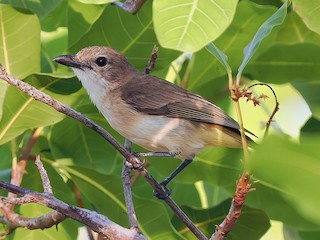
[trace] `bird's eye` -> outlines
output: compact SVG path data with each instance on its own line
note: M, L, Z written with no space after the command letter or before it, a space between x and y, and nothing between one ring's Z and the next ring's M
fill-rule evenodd
M97 65L101 67L105 66L108 62L106 57L98 57L95 62Z

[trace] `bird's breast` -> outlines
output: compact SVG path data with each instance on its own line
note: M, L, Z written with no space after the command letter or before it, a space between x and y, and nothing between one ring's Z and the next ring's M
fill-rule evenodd
M184 159L191 159L206 146L215 146L238 147L242 145L239 142L239 137L234 133L226 128L212 124L194 122L186 119L175 118L159 115L151 115L140 112L132 108L119 97L107 95L98 100L101 101L97 106L100 111L112 127L118 132L126 138L150 151L156 151L178 153L177 157Z

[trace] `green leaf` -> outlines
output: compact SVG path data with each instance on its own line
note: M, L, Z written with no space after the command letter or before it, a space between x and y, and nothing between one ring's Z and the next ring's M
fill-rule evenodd
M199 50L220 36L230 24L234 16L238 0L224 1L203 1L191 0L180 2L182 1L171 1L153 0L153 15L155 30L158 40L163 47L174 49L185 52L194 52Z
M271 47L265 52L250 63L245 70L244 74L249 76L254 79L265 82L278 83L278 84L293 81L318 81L320 73L320 59L318 55L320 51L320 46L312 44L307 43L303 44L296 44L292 45L276 44Z
M231 197L231 195L225 188L214 185L204 181L198 181L194 184L180 183L175 182L174 184L170 185L171 190L172 188L172 193L171 197L177 202L181 205L186 205L191 207L200 208L205 208L217 205L223 201Z
M305 124L301 130L302 136L301 136L303 141L303 138L306 134L309 138L312 135L316 136L316 135L320 134L320 120L317 119L313 117L311 117Z
M231 68L229 64L228 63L228 58L217 46L212 43L211 43L205 47L207 48L206 49L213 55L217 58L220 63L224 66L228 73L229 72L231 71Z
M8 87L8 84L4 81L0 80L0 120L1 120L3 112L3 104L5 96L5 93Z
M90 168L102 173L109 174L113 172L116 162L116 151L114 147L98 134L81 123L71 118L67 118L62 121L54 125L51 130L50 144L50 148L55 159L66 158L72 159L73 165L76 166L80 166ZM97 121L98 118L104 121L104 125L106 125L106 121L96 110L92 112L92 107L83 107L76 109L92 119L94 119L100 126L104 126Z
M105 8L105 5L97 5L92 1L86 2L92 4L82 4L86 1L69 1L68 16L68 20L69 30L68 35L69 33L68 46L72 46L91 29L92 25L99 19Z
M263 23L263 24L259 29L250 43L245 47L244 52L244 57L243 61L238 69L237 79L238 78L240 79L243 70L250 60L264 38L269 35L273 28L283 23L285 18L287 14L287 0L267 21Z
M228 235L228 239L250 239L254 240L258 239L267 231L270 226L269 219L263 211L245 206L242 209L241 214L235 226L232 230ZM182 209L200 229L207 237L211 236L216 228L216 225L218 225L223 221L227 214L231 203L230 199L223 202L217 206L212 208L206 209L194 209L189 207L183 206ZM174 216L172 221L177 230L187 239L195 239L189 229Z
M261 6L248 1L242 1L238 4L235 17L229 28L213 43L226 55L228 56L228 62L234 72L242 62L242 57L243 49L254 36L256 32L263 22L267 20L269 16L275 12L276 8L268 6ZM214 89L223 89L228 82L226 77L224 86L223 84L223 79L220 77L226 75L226 72L217 59L213 58L211 54L205 49L204 49L192 55L195 57L194 66L189 83L188 89L193 90L194 88L201 89L201 93L204 91L211 91ZM259 53L263 50L265 45L270 45L272 41L264 41L258 51ZM214 86L207 86L204 84L209 84Z
M205 181L212 184L220 186L235 186L235 183L241 173L241 161L239 161L241 154L241 149L215 148L207 148L197 155L195 160L183 171L173 180L174 182L185 183L193 183L200 180ZM156 176L156 179L159 181L163 179L169 175L181 162L181 160L169 158L149 158L150 166L150 170L152 174L160 173L160 176ZM173 192L175 187L173 186Z
M4 102L3 115L0 124L0 143L2 144L18 136L26 130L42 126L47 126L55 123L63 119L65 116L43 103L36 101L19 90L15 87L9 86L5 96ZM57 78L51 75L38 74L29 76L26 80L31 85L48 94L52 97L72 107L77 105L85 92L77 92L80 86L77 79L70 80L69 78Z
M40 70L40 25L37 16L31 13L26 10L14 8L10 6L0 4L0 23L1 21L0 30L0 63L4 65L8 73L17 78L24 78L27 76Z
M316 33L309 30L305 25L301 19L295 12L291 11L292 12L289 12L286 18L284 23L278 28L277 35L275 41L277 43L288 44L307 43L311 43L315 44L320 45L320 35Z
M297 12L308 28L317 33L320 34L319 18L320 14L319 1L312 1L296 0L292 0L293 8L293 10Z
M316 137L304 138L303 143L299 144L292 143L275 137L270 137L260 144L252 155L249 166L255 179L259 180L260 184L276 192L280 195L292 211L297 211L303 218L307 219L320 227L320 211L318 207L318 202L320 198L320 194L318 190L320 179L320 175L318 170L320 166L319 136ZM268 206L274 210L273 214L279 219L283 218L283 215L288 218L288 214L285 214L279 204L281 201L275 201L271 199L259 197L260 201L263 201L263 205ZM300 219L297 227L305 227L314 228L314 225L306 223ZM297 221L297 218L288 221ZM261 186L256 186L257 189Z
M70 33L75 35L69 38L78 38L78 42L72 46L70 46L70 53L76 53L81 49L89 45L106 46L110 46L116 49L125 55L134 66L143 71L149 60L153 47L158 44L157 39L154 32L152 18L152 1L146 1L146 2L137 14L134 16L124 11L118 7L110 5L107 6L97 21L93 24L88 32L83 37L79 38L75 30ZM160 47L158 53L156 64L156 70L168 67L169 63L173 61L178 56L178 52L166 49ZM78 24L73 21L69 23L69 29L78 27Z

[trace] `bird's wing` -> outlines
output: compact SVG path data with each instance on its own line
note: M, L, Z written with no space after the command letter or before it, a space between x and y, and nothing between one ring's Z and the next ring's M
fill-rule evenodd
M181 118L199 122L215 124L235 129L239 129L239 126L237 122L226 114L223 110L199 96L184 89L176 85L161 79L148 75L141 75L130 80L122 88L122 99L134 109L141 112L152 115L162 115L170 117Z

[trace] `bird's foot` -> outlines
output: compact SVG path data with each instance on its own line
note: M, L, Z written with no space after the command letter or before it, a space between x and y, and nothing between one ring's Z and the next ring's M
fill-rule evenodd
M153 191L153 195L159 199L163 200L170 196L172 191L167 188L165 183L162 182L159 184L161 188L161 192L156 190Z

